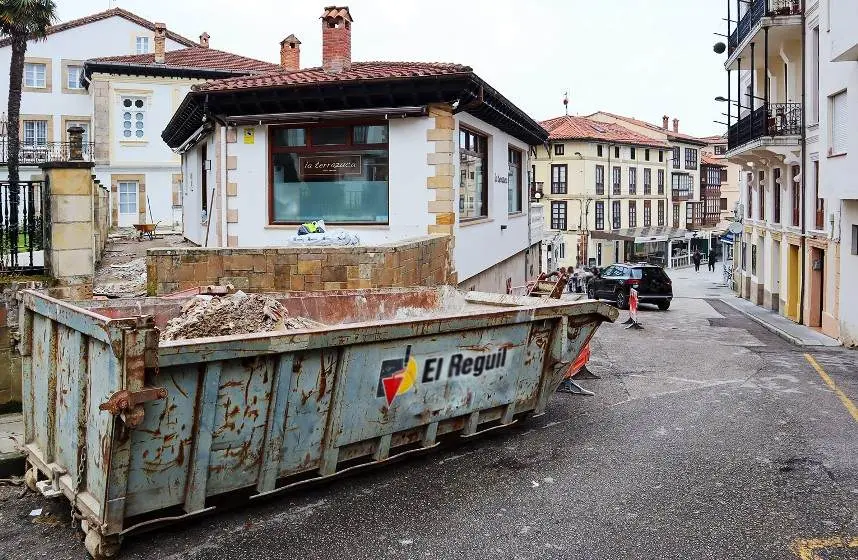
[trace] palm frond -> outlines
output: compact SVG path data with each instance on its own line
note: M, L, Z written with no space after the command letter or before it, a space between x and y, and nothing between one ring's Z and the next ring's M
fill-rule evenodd
M56 9L56 2L52 0L0 0L0 33L11 36L16 35L25 35L31 39L45 38L46 30L57 20Z

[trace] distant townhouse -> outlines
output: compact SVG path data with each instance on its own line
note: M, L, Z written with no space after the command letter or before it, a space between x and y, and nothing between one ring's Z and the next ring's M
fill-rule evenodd
M858 190L853 183L858 170L858 135L853 133L858 116L858 14L850 0L823 0L811 3L780 0L756 0L746 3L726 2L729 23L726 66L729 77L728 105L728 161L740 165L741 218L744 228L741 240L740 265L735 286L739 295L798 322L815 328L850 345L858 342L858 299L849 288L858 278Z
M450 234L454 241L451 255L458 284L465 289L504 292L512 285L519 286L539 272L539 239L532 239L527 177L533 146L542 145L549 135L544 129L467 67L453 63L353 62L350 55L353 20L347 7L328 7L322 15L322 67L299 68L300 42L292 40L288 54L296 70L255 77L227 78L193 86L162 133L163 140L182 155L185 237L201 246L270 247L287 245L301 223L323 218L329 228L355 232L365 244L397 242L431 234ZM321 277L313 279L307 289L322 285ZM201 211L206 213L207 221L199 221Z
M67 129L76 124L84 129L85 156L92 157L92 101L88 94L83 76L84 61L91 58L110 55L148 53L155 47L155 24L123 9L114 8L95 14L49 27L43 40L31 40L28 44L25 62L20 123L5 123L5 126L19 126L21 133L21 178L26 179L39 173L38 165L48 160L68 157ZM11 42L8 38L0 41L0 76L0 108L5 118L9 87L8 69L11 62ZM167 32L164 38L164 49L171 50L196 46L195 42L173 32ZM7 154L5 134L0 126L0 179L7 178L6 161Z
M533 173L536 189L543 197L546 219L546 250L549 244L554 252L551 257L556 266L573 267L585 265L606 266L616 262L653 259L667 265L668 241L673 237L685 237L685 231L672 228L670 222L670 193L667 181L668 144L612 123L604 123L588 118L567 115L543 121L542 126L549 131L548 144L537 148L533 161Z
M93 131L95 174L111 192L111 214L113 226L127 227L137 223L156 223L181 230L183 220L183 203L181 158L166 145L159 135L180 102L193 86L212 79L258 75L281 71L281 66L209 48L209 34L201 35L199 45L168 51L166 47L169 32L163 24L156 22L152 53L94 58L84 62L82 81L90 95ZM203 208L200 212L187 216L190 221L198 223L207 219Z
M721 216L718 229L726 229L729 223L736 219L736 206L740 200L739 177L741 173L741 167L731 162L725 157L728 143L726 135L701 138L707 142L706 148L702 149L703 161L708 156L709 160L718 162L724 166L722 173L720 206Z

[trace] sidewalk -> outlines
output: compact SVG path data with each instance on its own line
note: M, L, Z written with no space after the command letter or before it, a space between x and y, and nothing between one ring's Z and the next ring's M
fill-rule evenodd
M24 464L23 455L18 449L18 442L23 442L23 422L21 413L13 413L9 414L0 415L0 478L7 478L13 475L22 475L24 470Z
M801 346L834 347L840 346L840 342L806 326L795 323L777 313L758 306L738 296L730 289L723 285L722 265L718 262L715 272L710 272L702 266L700 272L695 272L693 267L666 271L673 281L674 297L679 298L704 299L719 299L745 315L771 332L792 343Z

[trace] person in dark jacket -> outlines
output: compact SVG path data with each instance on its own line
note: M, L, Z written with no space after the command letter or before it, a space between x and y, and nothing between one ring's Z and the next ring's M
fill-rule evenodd
M695 267L695 272L699 272L700 265L702 261L702 254L696 248L692 256L692 261Z
M716 255L714 251L710 251L708 258L708 270L714 272L715 270L715 264L717 261Z

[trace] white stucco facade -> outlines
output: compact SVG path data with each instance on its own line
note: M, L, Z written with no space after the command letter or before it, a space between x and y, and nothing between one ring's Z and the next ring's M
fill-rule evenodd
M528 145L465 112L455 115L456 139L452 156L453 172L454 247L453 261L461 284L498 264L523 254L530 247L527 171L530 167ZM298 225L272 225L269 220L270 188L268 125L255 126L237 126L230 130L219 127L201 142L183 154L181 163L184 231L189 241L202 246L271 247L285 246L296 233ZM435 216L428 210L436 194L425 185L433 173L429 160L434 151L434 143L428 140L428 133L434 126L434 117L396 118L389 120L388 161L388 223L384 225L338 225L326 220L329 230L343 230L357 234L362 244L373 245L400 241L426 235L435 223ZM461 223L458 207L460 174L458 163L458 129L461 124L488 137L488 213L486 217ZM522 152L522 211L510 214L508 202L509 148ZM203 213L202 196L203 173L208 187L208 213ZM522 259L520 272L512 281L525 282L525 265ZM202 159L203 144L210 164L204 165ZM519 267L517 263L505 267Z

